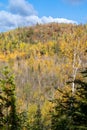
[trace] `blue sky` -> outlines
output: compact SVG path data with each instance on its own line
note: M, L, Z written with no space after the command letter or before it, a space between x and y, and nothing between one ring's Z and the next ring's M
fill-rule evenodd
M34 25L37 23L43 24L46 23L54 22L61 23L79 23L77 24L84 23L82 24L87 23L87 0L0 0L0 32L5 31L19 27Z
M65 18L77 21L79 23L85 23L87 20L87 1L85 0L30 0L30 1L34 6L35 8L38 12L38 14L40 17L45 15L46 16L58 17Z

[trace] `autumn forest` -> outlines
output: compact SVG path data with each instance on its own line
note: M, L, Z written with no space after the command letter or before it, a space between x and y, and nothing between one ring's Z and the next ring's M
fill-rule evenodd
M42 25L38 24L34 26L29 27L17 28L17 29L2 33L0 33L0 130L87 130L87 25L65 24L51 23Z

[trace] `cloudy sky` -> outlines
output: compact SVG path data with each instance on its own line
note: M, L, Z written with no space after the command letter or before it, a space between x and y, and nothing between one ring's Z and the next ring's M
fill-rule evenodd
M43 24L46 23L54 22L63 23L78 23L78 24L82 23L86 23L87 21L87 0L0 0L0 32L5 31L19 27L34 25L37 23Z

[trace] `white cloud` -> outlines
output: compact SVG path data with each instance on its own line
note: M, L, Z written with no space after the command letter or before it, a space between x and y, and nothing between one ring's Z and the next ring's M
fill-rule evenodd
M61 23L78 23L75 21L62 18L54 18L50 16L48 17L45 16L41 18L42 23L48 23L52 22Z
M62 18L54 18L50 16L48 17L45 16L41 17L41 18L36 15L36 12L32 5L27 2L28 1L22 0L9 0L9 10L7 11L0 11L0 32L5 31L19 27L34 25L38 23L41 24L49 23L53 22L62 23L76 23L75 21Z
M35 11L34 7L28 2L25 0L9 0L9 6L8 7L10 12L12 12L14 14L19 14L23 16L34 15L38 14L37 13L37 11Z

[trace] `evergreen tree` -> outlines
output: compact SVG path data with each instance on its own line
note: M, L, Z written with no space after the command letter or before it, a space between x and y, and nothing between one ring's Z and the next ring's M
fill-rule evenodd
M0 130L2 128L4 124L4 120L3 109L3 101L2 92L0 92Z
M15 93L15 89L14 76L13 76L8 68L9 67L5 67L3 70L2 75L0 79L0 84L2 95L2 97L0 97L1 101L0 105L2 105L1 110L2 108L2 112L1 114L3 117L3 127L4 127L8 130L17 130L17 119L16 104Z
M33 126L33 130L43 130L42 117L41 112L40 105L38 105L37 108L36 114L35 114Z
M52 120L51 124L52 122L51 126L52 130L59 130L57 129L62 130L70 130L70 128L74 127L72 126L73 122L72 118L75 108L75 97L72 96L72 92L71 91L67 91L63 89L63 90L58 89L58 91L57 89L59 96L61 93L61 98L57 98L53 100L54 105L54 109L51 114L52 116Z
M59 95L61 95L61 98L58 98L60 97L54 99L53 101L54 107L54 109L51 114L52 116L52 130L59 130L57 129L62 130L87 130L87 83L85 79L87 76L87 69L82 73L85 74L85 78L84 76L83 80L76 80L74 81L76 90L75 89L75 93L72 93L72 91L68 91L68 92L63 89L63 90L58 89L58 91L57 89Z
M80 79L75 80L76 89L76 91L77 89L76 94L78 97L77 104L78 102L78 108L76 112L74 117L76 118L74 118L75 124L79 130L87 130L87 69L86 69L82 72L83 76L83 80L78 80Z

